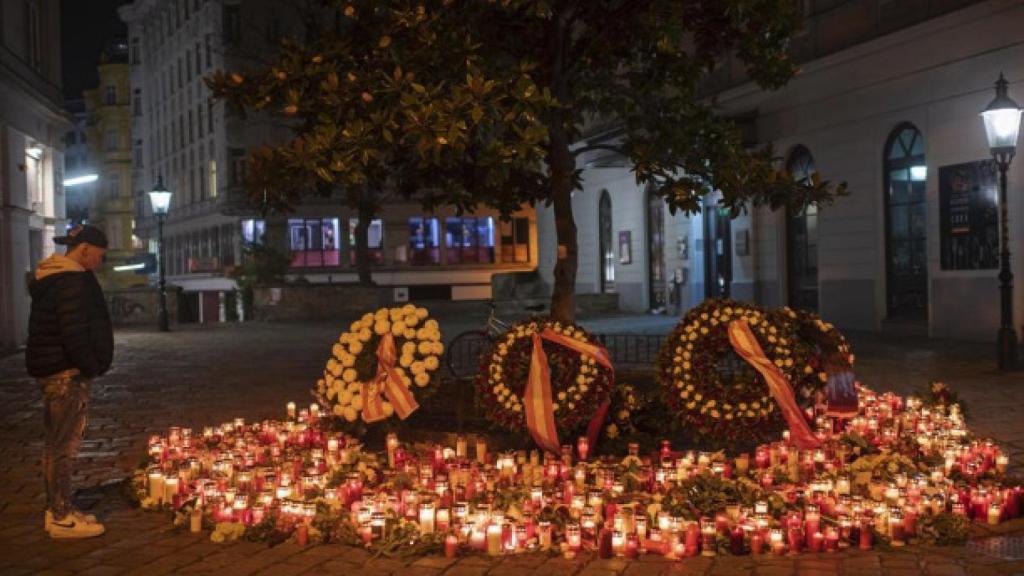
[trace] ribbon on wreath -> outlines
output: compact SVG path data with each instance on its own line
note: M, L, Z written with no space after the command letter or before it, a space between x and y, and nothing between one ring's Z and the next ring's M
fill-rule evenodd
M591 356L602 366L612 371L612 383L614 383L614 370L605 348L599 345L578 340L555 332L548 327L541 332L532 334L533 351L531 355L528 379L524 392L524 403L527 427L537 446L549 452L559 454L561 447L555 422L550 377L550 368L542 344L545 339L579 353ZM592 417L587 429L587 436L591 447L596 445L597 436L610 405L610 400L605 400Z
M362 417L365 422L369 423L381 420L387 417L384 412L382 393L391 403L395 413L403 420L419 407L413 395L405 385L396 368L397 352L393 334L389 332L382 336L376 352L378 365L376 374L370 381L362 383L362 394L363 400Z
M821 442L811 431L796 401L792 387L783 372L766 356L746 321L739 319L731 321L728 329L729 339L734 350L763 376L790 429L791 437L798 448L803 449L817 448Z

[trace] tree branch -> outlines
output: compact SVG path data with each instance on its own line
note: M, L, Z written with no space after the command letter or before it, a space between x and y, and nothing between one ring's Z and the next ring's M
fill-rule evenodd
M628 156L628 153L622 148L605 144L592 144L573 150L572 151L573 155L577 157L587 152L602 150L608 151L620 154L624 156Z

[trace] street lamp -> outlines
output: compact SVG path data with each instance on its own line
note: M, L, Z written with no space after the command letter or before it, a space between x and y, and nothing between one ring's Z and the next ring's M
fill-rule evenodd
M1013 322L1012 299L1012 285L1013 277L1010 265L1009 239L1007 221L1007 170L1014 156L1020 124L1021 112L1020 106L1008 96L1008 84L1001 73L995 85L997 97L981 112L991 153L999 170L1000 239L1001 243L999 280L1001 297L1001 322L998 334L998 365L1000 370L1015 370L1018 365L1018 342Z
M158 228L159 302L159 310L158 314L159 330L164 331L169 331L168 316L166 302L165 266L163 235L163 225L169 209L172 193L166 189L163 183L161 173L153 190L148 193L150 199L152 211L157 220Z

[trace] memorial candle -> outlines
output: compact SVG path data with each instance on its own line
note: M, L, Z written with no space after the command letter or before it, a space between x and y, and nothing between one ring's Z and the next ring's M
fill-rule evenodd
M459 542L455 534L448 534L445 539L445 557L449 559L455 558L457 554L458 546Z
M395 453L399 443L397 433L391 432L386 435L386 447L388 467L394 470L395 466Z
M836 529L830 527L827 530L825 536L825 550L829 553L834 553L838 551L839 543L839 534Z
M156 468L150 470L148 474L149 488L149 498L158 503L162 501L164 497L164 477L162 471Z
M546 551L550 549L552 544L552 529L550 521L540 521L538 527L538 531L539 545L540 549Z
M999 524L1002 512L1002 508L1000 504L994 502L988 507L987 520L988 525L994 525Z
M487 443L485 439L480 438L476 442L476 456L478 463L483 464L487 464Z
M804 528L806 536L809 540L815 534L819 532L820 526L820 514L817 506L813 505L809 505L806 510L805 517L805 528Z
M579 436L577 443L577 450L579 457L580 461L586 461L588 457L589 451L589 442L588 438L584 436Z
M775 555L781 555L785 554L786 548L783 538L783 531L779 528L773 528L770 532L770 544L771 552Z

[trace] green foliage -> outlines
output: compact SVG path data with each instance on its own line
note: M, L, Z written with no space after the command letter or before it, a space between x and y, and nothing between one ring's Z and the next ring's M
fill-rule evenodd
M970 522L966 516L944 512L936 515L923 515L919 520L918 534L925 543L941 546L956 546L965 544L970 534Z
M270 208L290 209L309 193L328 195L342 189L347 205L368 204L378 209L391 190L417 192L425 182L444 186L446 202L467 208L471 190L502 187L516 169L539 173L545 131L532 110L551 101L531 80L527 63L511 62L483 70L477 35L441 2L355 0L326 2L322 21L335 23L318 29L305 44L284 42L273 64L247 74L217 72L207 81L213 91L237 110L268 112L290 118L295 136L285 145L260 147L250 153L249 194ZM428 206L436 202L433 192L422 190L423 200Z
M669 491L662 502L663 509L674 515L679 515L689 519L695 519L704 516L713 516L718 513L724 512L729 505L752 507L757 500L767 496L757 485L746 479L733 480L706 473L687 479Z
M243 264L233 270L231 276L244 288L284 283L289 268L290 260L288 255L265 243L245 243L243 247Z

